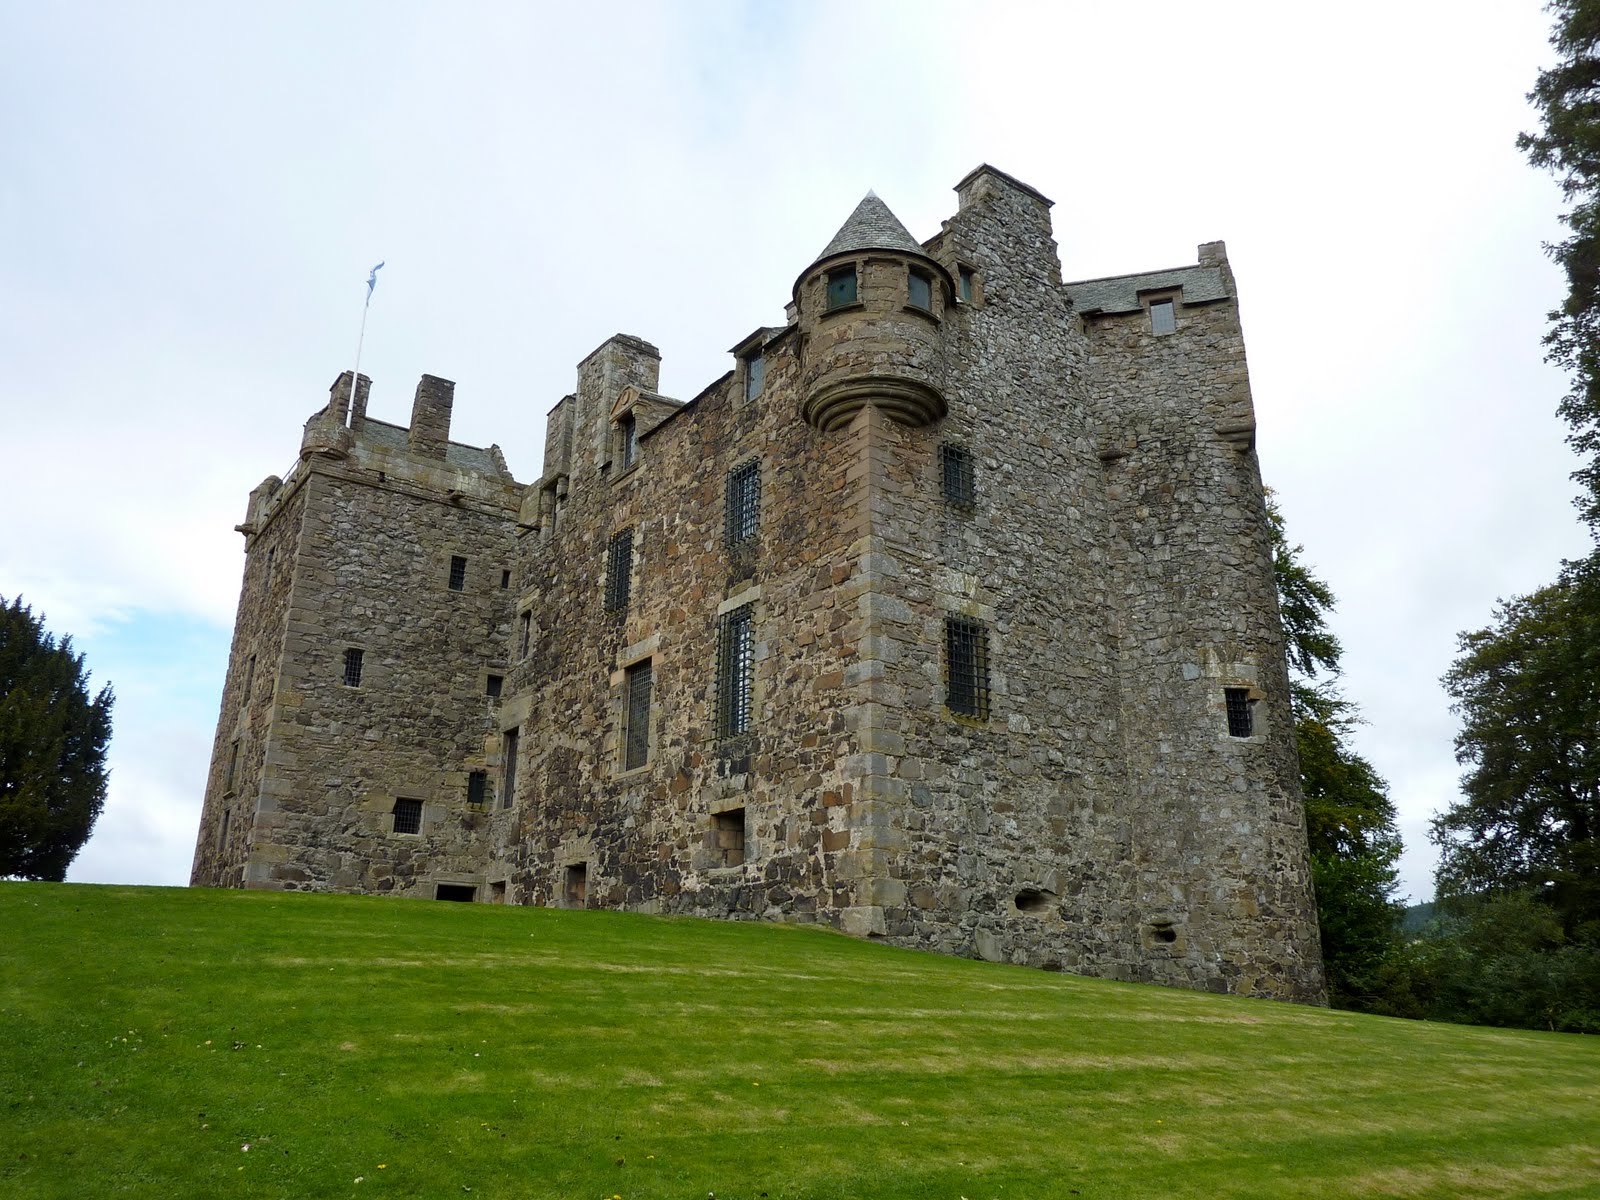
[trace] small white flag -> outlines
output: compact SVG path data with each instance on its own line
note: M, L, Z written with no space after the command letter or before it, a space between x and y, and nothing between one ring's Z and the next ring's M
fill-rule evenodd
M370 299L376 283L376 272L384 266L384 262L380 261L377 265L372 268L367 282L368 288L368 295L367 299L370 304Z

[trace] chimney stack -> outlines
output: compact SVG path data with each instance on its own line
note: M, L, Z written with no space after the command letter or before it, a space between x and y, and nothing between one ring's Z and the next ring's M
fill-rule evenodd
M430 375L424 374L418 384L414 400L409 433L409 446L412 454L444 461L449 438L454 382Z

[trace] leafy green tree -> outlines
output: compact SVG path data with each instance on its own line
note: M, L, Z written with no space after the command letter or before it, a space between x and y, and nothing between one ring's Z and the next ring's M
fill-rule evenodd
M1463 726L1456 740L1457 760L1467 766L1462 801L1433 819L1432 834L1442 854L1438 876L1441 898L1523 893L1549 905L1558 914L1564 935L1600 938L1600 572L1592 561L1567 568L1558 583L1501 604L1490 627L1459 636L1460 654L1444 681Z
M1563 218L1571 236L1546 248L1568 277L1568 294L1562 306L1550 313L1551 327L1545 338L1548 360L1568 370L1573 385L1557 410L1570 427L1568 441L1585 461L1573 475L1587 493L1577 501L1588 523L1600 529L1600 0L1552 0L1547 7L1556 17L1551 42L1561 61L1541 73L1528 98L1540 112L1542 129L1519 136L1518 145L1536 166L1554 172L1571 207Z
M1273 537L1275 574L1286 638L1291 679L1291 698L1324 960L1335 1006L1411 1014L1404 988L1396 989L1392 960L1401 948L1399 928L1404 907L1394 899L1401 843L1386 785L1371 764L1351 748L1347 738L1360 717L1354 705L1339 694L1336 684L1343 648L1325 620L1334 605L1333 591L1300 560L1304 547L1288 542L1281 513L1269 497L1268 510Z
M91 701L81 655L73 655L70 636L57 642L18 597L7 606L0 596L0 876L61 881L103 808L108 778L105 755L111 732L112 689L108 685Z

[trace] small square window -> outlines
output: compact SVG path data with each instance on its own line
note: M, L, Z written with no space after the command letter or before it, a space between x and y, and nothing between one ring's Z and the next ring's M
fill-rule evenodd
M653 686L653 660L647 659L627 668L625 678L625 706L623 738L623 770L633 770L647 765L649 757L649 723Z
M464 556L452 556L450 563L449 579L448 584L450 590L463 592L466 574L467 560Z
M730 548L739 546L755 537L759 528L760 478L760 460L751 460L734 468L727 476L725 492L725 543Z
M1174 302L1170 299L1151 301L1149 308L1151 332L1155 334L1163 334L1175 332L1176 327Z
M975 506L975 469L973 455L966 447L943 442L939 449L942 491L945 501L955 507L969 509Z
M415 835L420 833L422 818L423 802L419 799L397 798L393 808L393 832L397 834Z
M962 302L969 303L974 300L974 272L972 268L965 266L958 266L958 277L959 295Z
M826 308L831 310L855 303L857 299L857 280L855 267L852 265L833 269L827 273L826 294Z
M633 556L633 529L629 527L614 534L608 543L604 600L604 609L609 612L620 613L627 609L630 597Z
M741 866L745 860L746 836L746 809L740 808L714 814L712 820L712 842L719 861L718 865L725 867Z
M745 367L744 400L749 401L754 400L761 394L764 384L764 357L758 352L744 359Z
M950 615L946 620L946 705L951 712L981 719L989 717L989 698L988 628L981 621Z
M479 770L470 772L468 777L467 804L476 807L482 807L486 804L487 796L487 772Z
M347 648L344 653L343 682L345 686L355 688L361 685L364 652L357 648Z
M1243 738L1253 736L1253 703L1246 688L1230 687L1224 689L1226 712L1229 736Z
M495 674L488 674L485 681L485 695L490 698L498 698L502 695L503 683L503 677Z
M932 312L932 278L925 273L911 269L908 273L908 297L910 306Z

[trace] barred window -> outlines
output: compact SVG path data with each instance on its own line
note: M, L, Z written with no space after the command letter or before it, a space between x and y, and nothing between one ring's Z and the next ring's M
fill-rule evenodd
M983 622L963 617L946 616L946 705L951 712L983 719L988 717L990 700L988 631Z
M653 687L653 671L652 660L646 659L627 668L625 678L625 716L623 736L623 769L630 770L645 766L649 757L649 721Z
M396 798L393 810L393 831L397 834L420 834L423 804L421 799Z
M725 494L725 539L728 547L736 547L755 538L759 529L760 467L759 460L753 459L734 467L727 476Z
M343 680L344 685L348 687L359 687L361 682L363 661L363 650L356 648L347 648L344 653Z
M723 615L719 621L717 673L717 733L719 738L728 738L747 733L751 722L753 670L753 605L746 604Z
M939 448L943 498L951 505L961 508L972 508L975 504L975 468L972 453L966 447L944 442Z
M1253 735L1253 711L1248 689L1240 687L1227 687L1224 691L1229 736L1237 737L1249 737Z
M487 796L487 771L476 770L470 772L468 778L467 803L472 806L481 807L485 805Z
M607 612L620 612L625 611L629 603L633 554L633 529L629 527L614 534L608 543L604 605Z
M467 560L464 556L451 556L448 586L451 591L464 591Z

